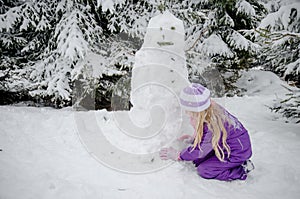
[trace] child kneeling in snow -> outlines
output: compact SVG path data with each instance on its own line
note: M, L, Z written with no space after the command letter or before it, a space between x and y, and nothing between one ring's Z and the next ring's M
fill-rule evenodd
M177 160L193 161L200 176L207 179L216 179L225 181L229 181L237 179L244 180L247 178L247 173L255 168L249 159L252 154L250 139L247 131L236 117L235 117L218 104L210 99L210 91L201 85L194 83L183 89L180 95L180 102L182 107L190 117L190 121L195 130L194 136L184 135L179 138L179 140L193 144L180 152L171 147L161 149L160 154L161 159L166 160L168 159Z

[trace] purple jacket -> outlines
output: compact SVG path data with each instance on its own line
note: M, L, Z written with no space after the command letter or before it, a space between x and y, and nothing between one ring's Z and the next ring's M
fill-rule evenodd
M232 115L227 111L223 107L224 113L231 122L225 122L224 126L226 129L228 134L227 137L227 144L229 145L231 153L229 159L225 158L225 162L226 161L234 163L241 163L250 158L252 154L250 139L247 131L244 127L238 120L237 118ZM197 147L192 151L193 146L189 146L188 148L183 149L180 153L180 160L193 161L196 165L196 166L210 157L214 156L214 152L211 141L212 137L212 132L208 129L207 124L204 124L203 135L202 140L200 144L201 150ZM224 148L224 153L227 158L227 152ZM219 143L222 148L222 143L221 139Z

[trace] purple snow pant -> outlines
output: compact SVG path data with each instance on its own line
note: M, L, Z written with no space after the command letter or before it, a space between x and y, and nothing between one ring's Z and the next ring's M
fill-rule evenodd
M248 177L246 173L242 166L244 162L233 162L225 161L227 162L222 162L214 155L212 155L207 158L203 160L197 160L193 161L196 167L197 167L197 171L200 176L207 179L216 179L224 181L229 181L237 179L244 180Z

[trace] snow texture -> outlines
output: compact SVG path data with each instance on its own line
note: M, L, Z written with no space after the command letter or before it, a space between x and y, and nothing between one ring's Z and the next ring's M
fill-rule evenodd
M234 56L234 55L230 49L227 45L221 38L221 37L215 34L211 34L208 38L203 41L200 45L201 50L205 53L210 56L219 55L224 56L230 58Z
M55 32L55 37L57 37L57 45L58 53L62 56L73 61L78 55L80 58L84 58L89 46L88 42L84 39L84 36L78 25L78 22L77 16L80 16L82 14L76 9L75 8L69 16L68 16L57 25ZM83 16L79 17L78 18L83 18Z
M254 16L256 15L255 10L250 3L244 0L239 0L241 1L238 1L236 5L237 11L238 13L242 13L247 15L250 16Z
M248 51L249 50L251 52L256 52L258 51L260 47L259 45L252 42L246 39L246 38L236 31L233 32L233 33L227 36L227 38L229 41L229 45L236 49Z
M119 4L123 5L122 4L126 1L124 0L97 0L97 7L101 7L100 6L102 7L102 11L104 12L108 10L111 12L113 12L115 10L115 6Z
M28 25L36 26L36 25L33 19L39 18L38 17L33 9L32 7L31 9L31 3L26 3L25 6L21 7L22 6L12 8L5 13L0 15L0 19L1 23L0 24L0 28L1 30L5 29L8 32L12 31L14 27L12 26L20 20L22 23L20 26L20 30L28 30L26 29L30 26Z
M221 20L224 20L224 25L229 25L230 27L234 27L235 25L234 21L227 13L227 11L224 16Z
M179 93L188 83L188 72L187 70L184 50L184 31L183 22L166 10L163 14L159 14L151 19L148 25L143 44L141 48L135 55L135 61L132 72L131 85L131 98L130 100L133 106L131 113L131 115L138 115L137 112L143 113L148 112L144 118L140 117L136 118L142 126L150 122L150 110L154 105L162 107L168 115L165 117L169 119L178 117L180 110L177 97ZM171 129L165 129L168 131ZM176 122L174 122L175 127Z
M253 70L248 71L243 71L242 73L242 77L237 81L235 85L239 88L243 88L247 90L246 94L250 96L254 96L258 94L261 96L266 95L272 95L272 94L278 97L280 95L284 95L288 93L288 91L285 87L289 88L289 85L285 82L280 80L280 78L275 74L269 71L262 71L253 69Z
M275 96L273 91L280 95L283 91L279 89L283 83L280 79L273 77L271 81L265 81L274 75L260 71L249 71L243 76L241 82L248 90L248 96L216 99L218 101L225 100L225 106L232 114L236 115L248 130L250 135L253 147L253 155L252 160L257 168L249 174L247 181L223 182L203 179L197 175L196 170L191 163L177 162L161 170L146 174L135 175L116 171L98 162L84 147L78 134L78 125L74 119L75 112L70 108L61 109L24 107L21 103L17 106L1 106L0 125L0 178L0 198L10 199L49 198L65 199L70 198L78 199L101 198L141 198L145 199L156 198L171 198L175 199L190 198L198 198L213 199L217 198L232 199L238 199L242 198L253 199L262 198L267 199L298 198L300 194L299 186L300 182L300 158L299 153L300 145L299 125L288 123L278 114L272 113L267 107L273 100ZM122 112L108 112L104 110L80 112L85 119L86 127L91 130L90 126L94 125L90 118L95 117L104 134L117 147L129 148L140 147L140 145L134 145L126 136L120 137L121 131L116 125L114 115ZM157 161L157 155L154 159L153 164ZM120 161L120 165L128 163ZM151 148L145 143L144 147ZM249 77L253 78L249 84ZM148 141L149 146L154 144ZM133 159L128 161L134 164Z
M290 63L289 64L285 66L285 70L286 69L284 73L284 76L288 75L294 72L295 71L297 72L295 72L298 76L300 73L300 58L298 59L294 62Z
M261 22L259 26L259 28L269 28L274 31L284 29L284 30L293 31L293 23L298 23L300 19L300 15L298 14L296 14L292 22L291 20L291 16L292 12L300 13L300 2L296 2L291 4L280 7L280 8L278 11L268 14Z

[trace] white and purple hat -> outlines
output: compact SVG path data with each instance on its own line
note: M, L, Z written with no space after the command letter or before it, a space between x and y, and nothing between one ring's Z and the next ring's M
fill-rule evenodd
M180 96L180 101L182 108L188 111L199 112L206 110L210 105L211 104L210 99L210 91L205 87L200 84L196 83L192 83L192 84L186 87L181 91Z

